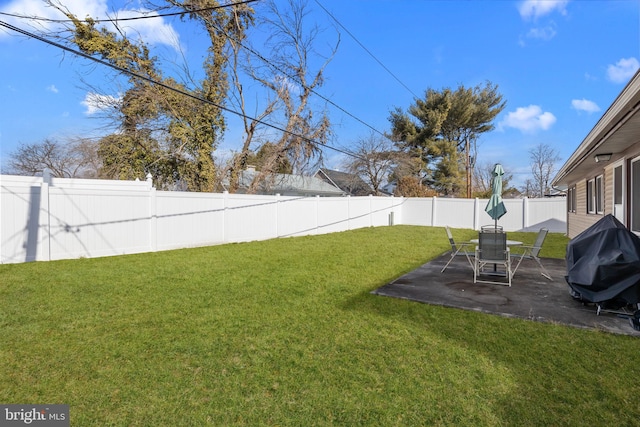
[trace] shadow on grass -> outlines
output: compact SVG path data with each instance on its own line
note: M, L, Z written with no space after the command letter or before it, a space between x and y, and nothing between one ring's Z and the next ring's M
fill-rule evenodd
M640 410L629 396L636 394L640 389L637 383L621 385L625 378L636 378L640 372L635 361L637 352L637 338L579 329L556 324L543 323L421 303L375 295L368 292L362 292L345 301L339 309L360 313L362 317L379 319L379 326L400 324L419 335L437 337L433 342L465 350L478 364L506 368L505 382L511 383L508 394L496 394L491 398L493 415L504 425L576 425L609 423L636 424ZM459 365L461 378L477 373L479 367L472 365ZM489 387L477 393L491 393L493 387Z

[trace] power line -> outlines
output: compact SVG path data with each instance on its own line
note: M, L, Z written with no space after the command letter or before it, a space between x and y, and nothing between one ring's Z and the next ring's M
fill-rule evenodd
M287 130L280 127L263 121L215 103L195 95L170 86L166 84L110 63L87 54L73 49L14 26L3 21L0 21L0 26L4 27L29 37L48 44L73 54L101 64L120 72L124 73L182 95L213 106L227 112L253 121L297 138L299 138L320 148L324 147L362 160L367 160L362 157L348 151L320 143L305 136Z
M406 85L388 68L368 49L339 21L336 17L332 14L317 0L314 0L335 22L361 47L385 70L399 83L408 91L413 95L416 100L420 98Z
M163 17L181 15L203 11L213 10L221 8L251 3L255 2L260 0L248 0L226 5L171 13L116 19L112 19L94 20L95 23L102 23L107 22L116 23L121 21L125 21ZM297 76L289 74L259 53L231 36L223 28L218 28L228 39L232 40L240 46L254 55L280 73L297 82L304 87L304 85ZM310 88L311 92L331 105L363 125L385 138L389 138L385 134L373 126L364 121L323 95ZM0 15L4 15L17 18L46 22L63 23L74 22L68 19L62 20L58 20L41 17L31 17L24 15L19 15L0 12Z
M236 6L256 2L261 0L246 0L244 1L211 7L163 14L147 15L126 18L98 19L92 21L96 23L104 23L106 22L115 23L123 21L128 21L164 17L176 16L206 11L211 11L223 8ZM22 15L3 12L0 12L0 15L23 19L27 19L35 21L58 23L70 23L75 21L68 19L55 19L42 17Z
M306 89L302 81L297 76L289 74L288 73L266 58L260 53L245 45L240 41L234 38L221 28L216 28L221 31L222 31L225 36L236 43L241 47L248 51L280 73L297 82L301 86ZM312 93L324 100L331 105L337 108L341 111L385 138L388 138L385 134L356 116L326 97L312 89L309 89Z

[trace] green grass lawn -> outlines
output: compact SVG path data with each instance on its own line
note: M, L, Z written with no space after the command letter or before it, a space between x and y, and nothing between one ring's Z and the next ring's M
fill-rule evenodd
M372 291L449 249L444 228L396 226L364 229L341 233L126 256L0 266L0 403L69 403L72 426L108 426L267 425L290 426L360 425L373 426L457 425L479 426L640 425L638 338L433 306L373 295ZM559 234L549 234L541 256L563 257L568 239ZM536 233L509 233L509 238L532 243ZM458 240L478 237L472 230L453 230Z

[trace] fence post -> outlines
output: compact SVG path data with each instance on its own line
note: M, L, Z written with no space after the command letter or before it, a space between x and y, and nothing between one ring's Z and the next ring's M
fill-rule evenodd
M49 198L50 186L52 179L51 170L46 167L43 171L43 179L40 191L40 213L38 216L39 227L42 231L43 234L42 239L43 242L41 256L43 261L51 261L51 223L50 219L51 215L50 208L50 196ZM36 256L35 260L40 260L38 256L36 250Z
M318 235L319 233L319 223L320 221L319 216L320 196L316 194L315 199L315 230L316 230L315 234Z
M153 177L151 173L147 173L145 177L146 182L149 190L148 201L149 223L149 239L148 241L149 249L152 253L157 251L157 236L158 232L157 227L157 211L156 194L156 190L153 186Z
M371 194L369 194L369 219L370 225L368 226L372 227L373 225L373 195Z
M228 207L227 205L227 201L229 194L230 193L226 190L224 191L223 192L223 203L222 224L222 243L226 243L227 230L226 229L227 223L226 218L227 220L227 211Z
M348 211L347 226L347 230L351 230L351 195L347 195L347 205Z
M150 250L155 253L157 250L158 230L157 227L157 209L156 188L152 186L149 190L149 208L150 220L149 225L150 231L149 240Z
M275 196L276 203L275 218L275 233L277 238L281 237L280 236L279 227L279 223L281 200L280 201L281 195L280 193L276 193Z
M395 203L394 196L393 193L390 197L390 223L389 225L395 225ZM401 210L400 213L400 218L398 219L401 219Z
M480 220L479 215L480 217L480 199L476 197L474 200L474 208L473 210L474 214L473 223L474 230L479 230L480 228L480 223L479 225Z
M431 223L431 227L436 226L437 222L437 206L436 208L437 202L437 196L433 196L432 199L432 211L431 218L432 216Z
M4 241L3 238L2 225L0 221L0 264L4 264L3 249L3 245ZM0 219L2 218L3 214L3 204L2 202L3 198L2 191L3 193L2 187L2 183L3 177L1 173L0 176Z
M523 200L523 221L522 228L525 229L529 226L529 211L528 213L529 206L529 202L528 197L524 197Z

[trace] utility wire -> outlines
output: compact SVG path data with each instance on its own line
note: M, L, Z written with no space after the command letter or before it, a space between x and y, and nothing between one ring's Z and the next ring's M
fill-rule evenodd
M416 100L420 98L406 85L369 50L332 14L318 1L320 0L314 0L335 22L361 47L385 70L399 83L408 91L413 95Z
M107 22L116 23L122 21L128 21L153 18L162 17L168 17L200 12L205 11L211 11L217 9L253 3L261 0L246 0L244 1L211 7L163 14L147 15L126 18L98 19L92 21L96 23L103 23ZM56 23L69 23L74 21L70 19L55 19L42 17L22 15L3 12L0 12L0 15L23 19L27 19L37 21Z
M299 138L320 148L324 147L361 160L367 160L351 152L327 145L311 139L303 135L297 134L277 126L252 117L215 103L200 97L170 86L166 84L110 63L87 54L73 49L14 26L3 21L0 21L0 25L11 30L66 51L73 54L90 60L99 63L122 73L128 74L132 76L188 97L208 104L235 115L246 118L286 134Z
M287 77L297 82L301 86L306 89L305 85L302 82L297 76L288 73L258 52L245 45L240 41L234 38L221 28L216 28L220 31L229 39L233 41L246 50L270 66L275 70L281 73ZM317 92L313 89L308 89L314 94L328 103L362 124L382 136L388 138L385 134L348 111L323 95Z
M231 4L226 5L172 13L133 17L128 18L96 20L93 22L98 23L110 22L113 23L124 21L181 15L203 11L213 10L221 8L251 3L260 0L248 0ZM303 83L299 80L297 76L292 75L283 70L258 52L245 45L240 41L234 38L221 28L216 28L220 31L229 39L233 41L243 48L248 51L280 73L297 82L304 87ZM331 105L363 125L385 138L389 138L384 133L364 121L337 104L328 98L312 89L310 89L311 92ZM19 15L0 12L0 15L4 15L17 18L28 19L38 21L61 23L74 22L71 20L57 20L40 17L31 17L23 15Z

